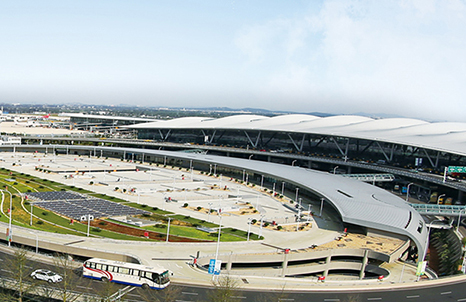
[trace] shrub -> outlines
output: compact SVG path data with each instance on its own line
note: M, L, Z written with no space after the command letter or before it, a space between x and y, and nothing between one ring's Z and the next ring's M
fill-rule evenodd
M281 226L277 226L277 230L282 230L284 228Z
M41 225L44 223L42 220L38 220L36 223L36 224Z
M264 224L264 227L268 227L269 225L268 221L267 223L266 221Z
M163 224L156 224L155 227L158 228L166 228L167 226Z
M142 208L146 208L148 206L146 204L142 204L141 206Z
M99 227L95 227L91 229L93 230L91 231L96 232L101 232L101 229Z
M104 226L108 224L104 221L100 221L99 224L99 225L103 225Z
M158 207L153 207L152 209L155 211L159 210L158 209Z
M252 219L251 222L253 224L254 224L258 221L256 219Z
M48 214L48 212L42 212L43 217L44 216L47 216Z
M183 206L184 208L188 207L188 203L184 203Z
M196 208L198 211L202 210L202 208L203 207L199 206Z

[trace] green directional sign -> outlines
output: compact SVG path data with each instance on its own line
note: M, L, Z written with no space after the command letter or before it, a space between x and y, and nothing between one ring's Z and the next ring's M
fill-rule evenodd
M448 168L448 172L451 173L466 173L466 167L464 166L449 166Z

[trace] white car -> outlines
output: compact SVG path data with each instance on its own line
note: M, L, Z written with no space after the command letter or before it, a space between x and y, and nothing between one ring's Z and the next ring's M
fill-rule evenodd
M51 271L43 269L38 269L31 273L31 277L34 279L37 279L46 281L52 283L60 282L63 280L61 276Z

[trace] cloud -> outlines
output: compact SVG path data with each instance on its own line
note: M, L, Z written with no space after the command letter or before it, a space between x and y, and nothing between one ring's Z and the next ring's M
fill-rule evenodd
M289 109L314 110L348 113L360 111L373 112L386 112L430 119L443 119L466 120L457 109L464 102L466 75L466 3L460 0L442 1L438 0L366 1L329 0L318 6L289 19L280 18L244 28L239 32L235 43L247 58L247 64L265 72L257 75L266 79L260 89L264 99L277 100L287 98Z

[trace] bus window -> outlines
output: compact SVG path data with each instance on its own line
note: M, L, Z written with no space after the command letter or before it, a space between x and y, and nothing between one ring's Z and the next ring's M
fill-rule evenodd
M135 276L139 276L139 270L137 270L133 269L132 271L132 275Z
M96 269L97 269L101 270L102 268L102 264L96 264Z
M155 282L159 282L159 274L157 273L152 273L152 280Z
M121 267L119 271L121 274L129 274L129 270L130 269L126 268Z

